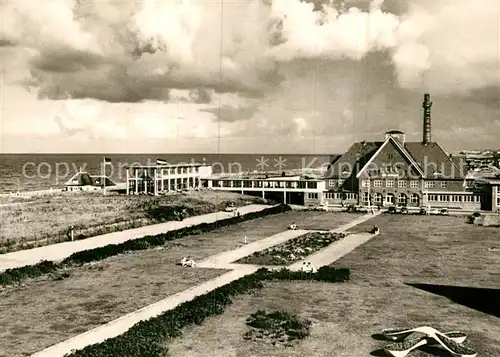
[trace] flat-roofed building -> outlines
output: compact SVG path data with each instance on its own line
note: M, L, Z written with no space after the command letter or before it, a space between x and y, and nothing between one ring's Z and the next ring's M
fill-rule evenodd
M146 165L136 165L127 167L127 174L126 191L128 195L139 194L157 195L169 192L187 190L198 189L202 186L201 178L212 175L212 167L205 164L190 163L188 164L182 164L172 165L168 164Z
M500 212L500 174L499 177L493 178L482 178L475 181L474 184L475 188L483 194L485 198L482 203L481 209L496 212Z
M325 190L325 181L321 178L310 177L306 175L278 176L268 175L260 173L256 174L251 174L236 174L214 175L203 179L207 188L212 190L231 191L247 194L253 194L257 193L263 198L274 198L285 203L303 205L314 205L321 204L323 199L323 193Z

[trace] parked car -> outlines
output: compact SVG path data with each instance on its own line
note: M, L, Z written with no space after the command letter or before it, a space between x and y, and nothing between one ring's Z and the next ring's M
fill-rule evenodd
M388 209L388 213L395 214L408 214L409 212L407 207L405 206L390 206Z
M321 204L316 206L315 205L314 210L323 211L328 211L328 207L327 204Z

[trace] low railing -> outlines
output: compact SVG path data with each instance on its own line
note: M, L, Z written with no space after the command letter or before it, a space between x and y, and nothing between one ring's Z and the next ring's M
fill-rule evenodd
M26 197L37 196L46 195L62 192L65 190L63 188L50 188L50 189L31 191L21 191L6 193L0 193L0 197Z

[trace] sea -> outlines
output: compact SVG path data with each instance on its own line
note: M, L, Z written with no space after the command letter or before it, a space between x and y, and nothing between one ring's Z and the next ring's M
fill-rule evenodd
M0 193L43 190L51 188L61 188L73 175L81 170L96 175L102 174L102 168L105 167L105 174L117 183L126 182L126 167L134 165L155 165L158 158L164 160L171 164L194 163L203 163L211 166L214 174L220 173L280 171L317 168L328 165L337 155L330 155L262 154L169 154L161 153L159 154L0 154ZM104 157L111 160L108 164L103 165Z

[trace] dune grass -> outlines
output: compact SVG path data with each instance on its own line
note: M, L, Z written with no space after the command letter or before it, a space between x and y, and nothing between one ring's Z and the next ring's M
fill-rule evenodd
M62 193L48 196L19 199L14 197L0 208L0 253L46 245L68 240L67 232L71 225L75 227L74 235L76 239L81 239L107 233L129 229L157 223L164 221L161 213L167 208L179 210L185 209L186 215L197 215L215 212L223 209L228 201L234 202L237 207L255 202L255 197L226 192L201 191L162 197L138 196L131 196L112 194L105 196L100 193L91 192L85 193Z

